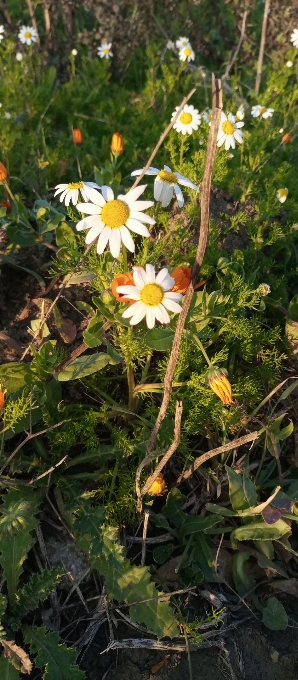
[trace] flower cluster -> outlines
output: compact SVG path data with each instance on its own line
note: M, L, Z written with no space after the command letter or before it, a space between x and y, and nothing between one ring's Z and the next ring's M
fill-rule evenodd
M173 126L173 128L180 132L184 135L187 134L192 134L193 130L198 130L198 128L201 123L201 116L198 111L191 105L186 104L183 108ZM177 113L180 107L178 106L173 113L171 120L173 120Z
M194 60L195 58L195 54L193 50L190 42L188 38L186 37L180 37L176 42L176 46L179 51L179 57L180 61L185 61L189 62Z
M241 144L243 141L243 133L239 130L245 124L241 121L236 122L236 118L233 114L229 113L228 116L222 111L218 134L217 143L219 147L225 144L225 150L229 150L230 147L235 149L235 141Z
M38 38L38 34L36 29L32 27L25 26L23 25L20 30L19 34L18 35L20 42L29 46L31 46L32 43L36 43Z

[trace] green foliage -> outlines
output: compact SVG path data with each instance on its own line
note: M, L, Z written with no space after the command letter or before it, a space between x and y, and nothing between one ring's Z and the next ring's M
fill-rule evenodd
M50 593L54 591L62 575L58 569L44 570L41 574L32 574L29 581L27 583L17 590L15 600L11 608L11 612L9 618L9 625L12 630L18 630L21 626L21 620L31 611L37 609L40 603L47 599Z
M42 676L43 680L82 680L86 677L84 672L80 670L75 663L76 659L76 653L74 649L68 647L60 641L59 635L55 632L48 632L44 627L28 626L24 626L23 630L26 643L29 645L31 654L35 656L34 660L35 664L38 668L45 668Z

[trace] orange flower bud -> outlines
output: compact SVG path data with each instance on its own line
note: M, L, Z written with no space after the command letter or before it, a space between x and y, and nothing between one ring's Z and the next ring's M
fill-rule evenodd
M292 138L290 134L289 133L285 133L282 139L282 143L285 144L290 144L290 143L292 140Z
M211 367L208 371L206 378L206 382L218 397L220 398L224 405L229 405L234 403L232 397L232 388L227 376L228 375L226 370L222 368Z
M0 181L4 181L6 180L8 176L8 172L5 166L0 161Z
M11 207L11 202L8 200L1 202L1 207L4 207L8 209L6 210L10 210L12 206Z
M0 387L0 413L3 409L5 400L5 392L2 391L1 384Z
M133 277L128 271L122 274L120 273L116 275L111 284L112 293L118 302L123 302L125 303L130 302L130 304L134 304L135 300L124 299L125 295L117 292L117 287L123 285L135 285Z
M79 145L83 143L83 136L81 130L77 128L74 128L73 131L73 140L75 144Z
M154 496L161 495L165 489L166 488L166 484L162 473L160 473L149 489L148 492L149 494Z
M116 156L120 155L124 151L123 138L121 133L115 132L112 137L111 143L110 147L113 155Z
M191 268L178 267L171 273L171 277L175 280L175 284L171 290L178 293L185 294L190 283L191 279ZM204 285L207 281L202 281L195 286L195 290Z

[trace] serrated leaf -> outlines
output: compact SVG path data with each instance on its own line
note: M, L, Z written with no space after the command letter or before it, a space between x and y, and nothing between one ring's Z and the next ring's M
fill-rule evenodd
M273 525L268 525L264 522L249 523L234 530L231 534L231 540L233 545L235 545L235 541L254 540L254 541L261 540L276 540L290 531L290 527L287 523L280 519Z
M1 680L21 680L21 677L19 673L15 668L9 661L8 659L1 655L0 660L0 676Z
M263 615L262 620L265 626L271 630L286 630L288 623L288 617L286 612L283 606L276 597L269 598L266 606L263 610Z
M110 363L110 358L108 354L104 353L98 353L91 355L78 357L67 365L64 369L57 374L57 379L60 381L66 381L79 379L83 377L102 370L104 367Z
M37 573L33 574L27 584L17 591L16 596L16 600L11 609L11 615L9 618L9 627L15 631L19 629L21 625L21 619L30 611L32 611L38 607L40 603L44 601L55 589L63 573L57 569L52 569L50 570L46 570L39 574Z
M0 380L2 387L4 386L8 393L11 394L15 392L19 389L25 386L25 378L30 375L30 366L16 362L10 362L12 363L0 365Z
M8 659L13 666L23 674L30 674L32 670L33 666L31 661L27 653L19 646L12 640L0 640L4 650L4 657Z
M60 639L58 633L54 632L48 632L44 627L24 626L23 631L26 643L29 644L31 654L36 654L34 661L38 668L45 668L43 680L85 680L86 676L84 672L80 670L76 663L76 653L74 649L66 646Z

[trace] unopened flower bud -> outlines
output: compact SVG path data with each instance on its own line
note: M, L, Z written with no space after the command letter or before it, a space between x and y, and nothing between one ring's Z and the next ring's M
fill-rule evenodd
M8 176L8 172L5 166L0 162L0 180L1 182L6 181L6 180Z
M257 290L262 296L266 296L270 294L271 290L270 286L268 284L264 283L260 284Z
M290 144L290 143L292 140L292 138L290 134L289 133L285 133L282 139L282 143L286 145L286 144Z
M206 382L216 395L220 398L224 405L229 405L234 403L232 397L232 388L230 383L227 377L228 374L225 368L210 367L208 371L206 377Z
M76 145L81 145L83 142L83 136L81 130L77 128L74 128L73 131L73 140Z
M115 132L112 137L111 143L110 147L113 155L116 156L120 155L124 151L124 147L122 134Z

